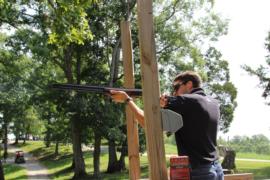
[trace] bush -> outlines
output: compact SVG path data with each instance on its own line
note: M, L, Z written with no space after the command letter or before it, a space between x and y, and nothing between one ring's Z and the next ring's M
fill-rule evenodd
M234 136L231 141L229 141L228 145L237 152L244 152L244 153L248 152L260 154L270 154L270 143L269 139L265 136L261 134L257 135L255 135L251 137L243 136Z

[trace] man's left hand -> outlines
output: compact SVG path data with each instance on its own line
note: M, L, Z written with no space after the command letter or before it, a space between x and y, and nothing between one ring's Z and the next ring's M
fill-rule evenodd
M110 93L111 97L114 102L120 103L124 103L129 97L127 93L123 91L119 91L111 90Z

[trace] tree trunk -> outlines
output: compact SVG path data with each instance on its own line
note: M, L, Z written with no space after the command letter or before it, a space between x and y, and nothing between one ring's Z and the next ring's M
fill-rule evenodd
M6 121L5 121L3 126L4 132L4 154L3 155L5 161L8 156L8 125Z
M75 161L73 156L72 161L72 163L70 168L73 170L74 170L75 166Z
M120 45L121 39L120 36L117 40L117 42L113 50L112 56L112 60L110 70L110 75L109 86L112 87L113 87L114 82L117 80L119 65L118 61L119 63ZM114 140L109 140L109 160L107 169L107 173L112 173L120 170L118 165L116 151L115 144Z
M47 122L48 124L45 136L45 144L46 148L50 147L51 143L51 138L52 140L51 135L52 133L51 132L52 130L50 126L51 126L51 122L50 117L49 119L48 117ZM52 115L50 114L49 114L49 117Z
M0 161L0 180L4 180L4 173L2 163L1 159Z
M82 177L86 175L85 166L81 145L81 131L80 122L81 124L79 117L81 116L76 116L72 118L71 119L71 123L72 133L71 131L72 136L73 154L73 160L72 167L74 167L74 174L73 179L80 179L80 177ZM68 83L72 84L74 81L72 70L72 65L73 49L72 45L69 45L64 51L64 63L62 67L64 71ZM78 70L77 68L77 72L79 72Z
M73 150L74 166L75 164L74 171L74 175L73 179L79 178L85 176L86 174L85 168L85 164L83 156L83 154L81 146L81 129L78 121L77 123L75 119L72 119L71 124L72 122L72 138Z
M110 77L109 86L112 87L114 82L117 80L118 76L119 67L120 51L120 40L122 39L118 38L116 45L113 50L112 57L111 65L110 70Z
M24 136L23 144L27 143L26 142L26 133Z
M55 151L54 155L55 157L59 155L59 141L57 139L55 146Z
M128 153L127 140L127 138L122 144L121 150L121 154L118 162L119 170L119 171L126 170L125 160L125 156L126 157Z
M126 154L125 156L125 154L121 153L120 158L118 162L118 167L119 169L117 170L121 171L126 170L125 159Z
M47 136L45 143L46 148L50 147L51 143L51 140L47 138L50 138L48 137Z
M95 135L94 150L93 156L94 172L94 176L95 178L99 178L100 174L100 158L101 146L100 148L101 144L101 139L100 135L96 132L95 131Z
M225 169L231 170L236 169L235 160L236 154L234 150L228 149L227 148L225 156L222 163L222 168Z
M118 163L117 160L117 156L116 151L115 144L114 140L109 140L109 160L107 169L107 173L113 173L119 171Z
M73 83L74 79L73 80L72 65L72 57L73 51L72 46L68 46L70 47L66 47L68 48L64 50L64 69L63 69L65 73L65 75L68 81L68 83Z
M18 144L19 140L18 136L16 136L15 140L14 145Z

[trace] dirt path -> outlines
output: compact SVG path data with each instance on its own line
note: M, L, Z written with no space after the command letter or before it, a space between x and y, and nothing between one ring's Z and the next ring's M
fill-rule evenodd
M46 168L47 167L45 167L39 163L37 159L30 154L28 153L24 153L24 155L26 163L21 164L17 164L27 169L27 173L28 179L33 180L41 179L44 180L50 180L49 175L48 177L48 172ZM21 149L14 147L16 146L10 145L9 144L8 149L9 153L11 153L15 154L16 150L17 151ZM9 157L6 161L7 163L14 164L14 157Z

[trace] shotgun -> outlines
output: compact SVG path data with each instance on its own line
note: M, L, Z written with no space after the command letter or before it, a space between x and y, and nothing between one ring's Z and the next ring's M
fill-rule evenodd
M51 87L52 89L63 90L71 90L85 92L90 92L106 94L110 94L110 90L123 91L124 91L130 96L142 96L142 90L140 89L119 88L118 88L99 86L86 85L68 84L52 84ZM163 130L169 132L174 133L178 130L183 126L183 122L182 117L181 115L168 109L161 109L161 114L162 124Z
M72 84L52 84L51 87L52 89L63 90L71 90L83 92L90 92L106 94L110 94L110 90L122 91L126 92L129 96L142 96L142 90L140 89L122 88L117 88L101 86L84 85Z

